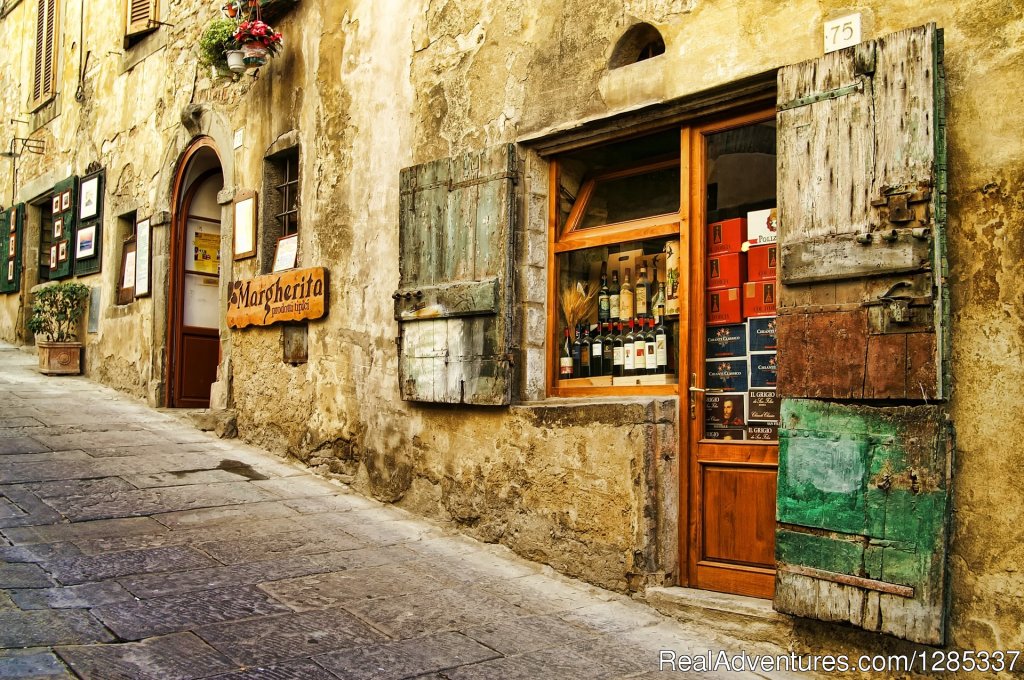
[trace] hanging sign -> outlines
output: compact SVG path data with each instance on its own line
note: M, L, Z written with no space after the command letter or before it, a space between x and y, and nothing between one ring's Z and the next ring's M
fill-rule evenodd
M328 285L327 269L321 267L286 271L262 276L253 279L234 281L229 286L227 325L232 328L244 328L250 326L266 326L280 322L319 319L326 315L327 307Z

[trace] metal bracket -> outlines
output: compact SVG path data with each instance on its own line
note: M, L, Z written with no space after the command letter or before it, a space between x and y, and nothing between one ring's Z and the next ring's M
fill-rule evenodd
M864 91L864 80L862 79L857 82L850 85L819 93L795 99L777 107L779 112L802 107L823 101L833 100L854 93L859 93Z
M901 224L915 221L916 217L915 211L910 204L931 201L931 191L925 189L917 191L911 191L905 187L895 187L883 190L881 198L870 201L872 206L878 208L886 208L886 218L890 223Z

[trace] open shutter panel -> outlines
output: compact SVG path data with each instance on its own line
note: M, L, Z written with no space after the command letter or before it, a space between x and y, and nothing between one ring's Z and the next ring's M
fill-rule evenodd
M53 244L57 245L59 253L61 244L64 243L66 258L58 261L56 267L50 269L50 280L66 278L72 274L72 268L73 252L76 234L78 190L78 179L75 175L56 184L54 188L54 195L62 197L67 193L69 194L68 209L63 209L63 199L61 211L53 215L54 225ZM58 237L55 228L58 219L62 220L62 235Z
M778 331L780 362L777 388L782 399L778 493L776 610L805 617L841 622L923 643L942 644L945 638L946 569L952 432L942 400L947 394L945 274L945 173L944 92L941 32L931 25L901 32L780 70L778 96L780 285Z
M6 294L19 292L21 281L25 205L19 204L0 214L0 236L2 236L2 245L0 245L0 293ZM11 249L11 237L14 237L14 248Z
M401 397L413 401L491 405L510 404L512 379L511 348L512 316L511 271L518 165L514 145L501 146L403 169L400 176L400 288L395 294L395 315L400 329L399 374Z
M153 30L154 26L153 22L156 18L156 4L157 0L127 0L127 23L126 36L130 37Z

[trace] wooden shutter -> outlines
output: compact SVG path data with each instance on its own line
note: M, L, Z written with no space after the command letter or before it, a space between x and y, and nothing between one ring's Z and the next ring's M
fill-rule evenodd
M0 213L0 261L0 295L20 292L24 235L24 222L25 208L24 204L18 204ZM12 236L14 240L14 249L10 248Z
M57 246L59 253L62 242L64 245L66 256L63 260L59 260L55 268L51 268L49 274L49 280L56 280L69 277L72 273L73 250L76 238L78 178L73 176L56 184L53 190L53 195L62 198L61 210L53 215L54 223L53 244ZM56 223L59 218L62 223L62 233L58 237L56 231ZM68 196L67 207L63 207L63 198L66 194Z
M511 402L512 248L516 209L515 190L519 171L514 145L501 146L403 169L400 176L400 288L395 293L395 317L399 322L399 374L401 398L414 401L492 405L505 405Z
M154 23L157 17L157 0L126 0L126 7L127 15L125 36L130 37L151 31L156 27Z
M55 94L56 86L56 42L58 38L57 31L57 0L38 0L35 45L33 61L33 72L31 105L36 106L46 101Z
M948 305L945 284L945 122L941 32L932 25L904 31L780 70L778 95L780 288L778 328L779 357L778 389L782 400L778 502L776 609L796 615L842 622L924 643L942 644L945 637L945 584L952 436L946 414Z
M74 276L83 276L101 271L103 248L103 214L105 199L105 171L100 171L81 178L78 184L77 201L73 208L77 217L75 238L70 242L74 247ZM78 242L78 236L84 230L91 230L83 235L90 235L94 244L94 254L90 256L79 258L77 246ZM81 204L86 187L95 198L95 207L90 209L90 214L82 215Z

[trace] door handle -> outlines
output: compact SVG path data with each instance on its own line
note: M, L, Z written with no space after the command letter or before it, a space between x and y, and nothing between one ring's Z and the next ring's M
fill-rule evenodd
M703 393L707 390L700 388L694 386L690 386L688 390L692 393Z
M691 373L689 391L691 396L689 400L689 411L691 420L696 420L696 413L697 399L693 398L694 393L704 393L705 389L696 386L697 378L696 373Z

